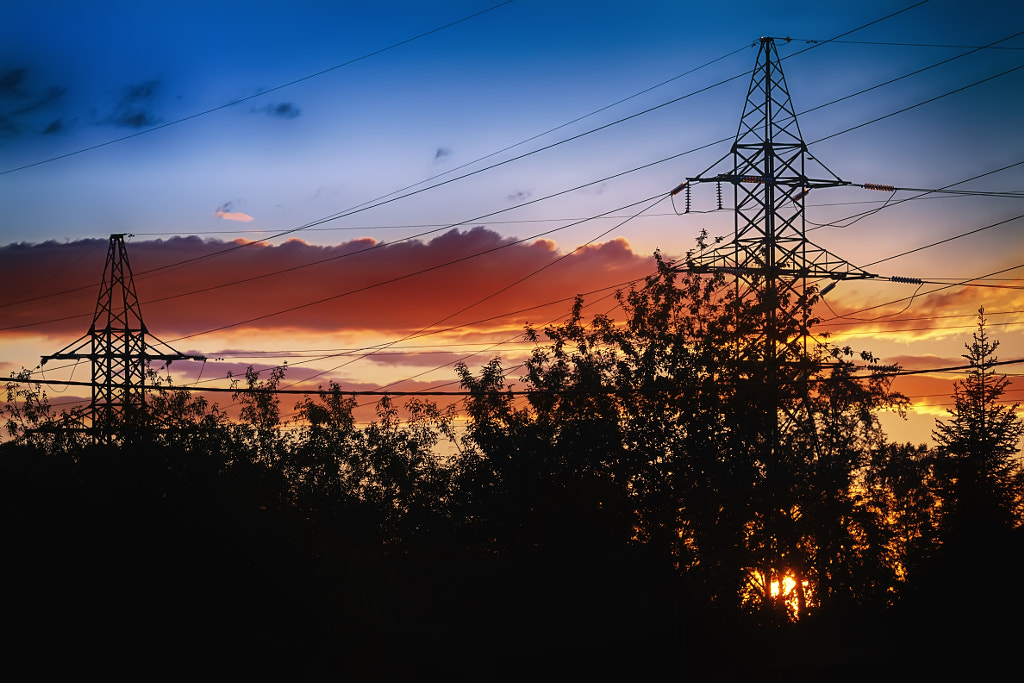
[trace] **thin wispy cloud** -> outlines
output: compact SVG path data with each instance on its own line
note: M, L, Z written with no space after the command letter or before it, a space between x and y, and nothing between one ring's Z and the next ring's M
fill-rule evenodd
M43 130L43 135L52 135L60 133L66 130L67 126L62 119L58 118L50 122Z
M301 109L291 102L282 102L278 103L273 103L255 109L252 111L264 113L276 118L289 119L293 119L299 117L302 113Z
M34 134L50 134L61 130L53 126L61 120L52 120L52 110L66 94L67 89L59 86L39 86L31 82L31 73L27 66L0 70L0 139L12 139ZM39 120L44 113L51 120L47 124Z
M162 121L156 110L161 83L157 78L126 86L105 122L116 127L123 128L141 129L153 126Z

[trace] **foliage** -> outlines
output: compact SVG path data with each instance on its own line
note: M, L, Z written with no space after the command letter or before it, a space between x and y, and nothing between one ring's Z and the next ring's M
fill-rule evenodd
M232 378L232 388L236 390L231 397L240 407L240 422L233 425L233 433L236 441L249 445L248 449L239 449L241 453L249 454L251 463L259 463L275 471L280 471L285 451L285 436L282 431L279 396L276 391L287 370L287 365L270 368L267 379L260 379L260 372L249 366L245 373L245 386L240 389L238 379Z
M862 502L882 524L875 539L881 555L892 572L886 592L895 592L898 586L917 577L939 548L938 522L940 510L936 494L935 453L923 445L901 444L885 444L872 453L870 463L863 473L862 484Z
M198 485L226 478L243 509L298 515L325 567L336 567L355 549L393 555L455 551L505 557L587 558L593 564L640 549L722 613L741 615L752 624L782 624L844 609L847 604L890 606L954 535L987 524L1011 525L1019 516L1021 469L1014 457L1022 429L1015 407L998 404L1008 381L992 373L995 345L986 335L983 319L967 356L974 370L957 388L951 421L937 425L938 450L888 443L877 416L880 410L903 411L907 400L890 389L891 373L872 356L812 338L814 291L799 299L783 292L727 286L723 278L681 271L658 255L656 273L617 297L623 316L584 316L584 301L578 298L565 322L525 333L535 347L522 367L519 392L498 358L474 372L462 364L455 369L467 396L462 407L465 430L456 434L457 410L414 399L400 408L387 396L377 404L375 419L361 425L355 418L356 400L334 381L298 401L294 419L282 420L279 390L287 368L245 372L233 385L239 420L230 420L225 409L151 372L145 414L123 447ZM7 386L6 427L13 443L71 456L85 471L112 456L86 444L80 411L56 414L38 383Z
M888 442L878 420L879 410L903 411L907 400L890 389L891 371L868 354L814 340L813 291L799 299L776 291L759 298L714 276L686 273L657 257L658 272L617 297L622 316L585 316L584 300L575 301L567 321L525 334L535 346L514 380L498 358L474 372L462 364L455 369L467 395L460 412L415 399L400 407L385 396L369 422L358 421L356 400L334 381L297 401L294 418L283 419L279 392L287 368L247 372L233 385L233 407L223 408L155 373L148 374L146 407L118 444L90 444L80 410L58 412L26 371L8 385L4 416L9 441L0 448L6 505L25 553L57 568L66 561L47 552L52 537L84 557L105 552L118 566L132 561L137 548L168 576L186 574L212 557L215 576L204 591L186 582L175 599L186 609L220 596L218 581L243 579L230 607L237 613L254 593L301 601L332 627L324 651L361 655L369 632L393 634L400 615L451 610L451 623L475 624L490 609L490 626L512 638L537 630L568 593L577 628L630 620L636 609L656 615L665 652L687 640L669 624L699 623L704 608L729 627L725 642L745 637L785 660L787 648L821 626L842 641L849 615L889 614L902 599L911 611L932 604L982 556L956 546L969 536L993 549L1013 549L1012 537L984 533L1019 521L1022 472L1015 450L1023 429L1015 406L1000 404L1008 381L992 372L996 344L987 337L983 316L967 355L973 370L956 388L950 420L936 424L937 449ZM403 644L424 653L448 632L409 626ZM1010 550L992 560L1004 572L1020 563ZM464 632L486 662L486 635ZM234 625L246 642L250 623Z
M578 300L567 323L546 328L525 369L528 404L516 406L499 363L491 362L477 379L460 367L470 421L466 452L471 454L476 496L498 490L501 501L523 501L519 515L495 506L495 514L521 519L517 532L529 545L540 546L560 519L572 519L578 536L588 528L578 519L601 520L604 542L630 540L655 548L717 603L762 611L768 619L797 617L837 599L882 599L895 580L897 559L884 554L887 522L878 506L872 506L862 480L886 442L875 413L882 409L901 409L906 400L889 390L889 379L881 372L858 378L853 351L823 345L803 348L807 322L795 314L771 321L776 363L765 363L765 333L767 302L740 297L719 278L679 273L659 257L657 273L619 298L626 317L621 325L600 314L585 325ZM800 311L814 301L782 302ZM878 364L869 354L863 355L870 371ZM571 499L581 506L571 513L564 509ZM570 485L587 493L572 498ZM530 330L527 338L538 342L539 334Z
M30 380L31 372L23 368L15 377L19 381L6 383L6 400L0 411L3 415L4 429L13 443L26 445L44 452L68 454L80 449L85 442L84 425L84 411L79 405L58 412L50 402L41 384Z
M979 312L978 327L964 357L970 364L969 375L954 385L954 407L949 410L949 420L937 420L933 436L938 446L937 468L939 485L938 492L943 512L941 525L946 536L963 538L981 528L1009 528L1019 523L1024 489L1024 469L1018 456L1021 438L1024 433L1024 419L1018 414L1019 404L1001 404L1009 379L992 371L998 359L994 354L1000 343L989 338L983 307Z
M184 388L173 388L173 380L169 373L163 376L151 370L148 374L145 418L148 424L149 438L154 445L184 453L202 453L212 458L227 459L231 444L227 436L230 429L230 417L215 404L211 404L206 397Z

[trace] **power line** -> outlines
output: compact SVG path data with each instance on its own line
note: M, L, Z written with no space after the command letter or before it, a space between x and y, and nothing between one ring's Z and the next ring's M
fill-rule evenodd
M750 73L749 71L713 84L611 122L527 152L431 185L413 190L419 183L407 186L410 191L400 194L404 190L397 190L351 208L322 217L299 226L274 233L266 239L274 239L292 234L376 208L432 190L525 158L606 129L644 115L732 81ZM255 243L250 242L143 271L135 275L139 277L182 266L229 253L250 246ZM679 154L617 174L548 196L549 198L608 180L683 156ZM81 291L93 285L87 285L8 304L25 303L43 298ZM455 225L475 221L535 203L541 200L532 200ZM727 137L682 153L687 154L727 141ZM432 234L446 228L437 228L403 239L402 241L414 239ZM445 174L441 174L432 178L440 178Z
M828 42L843 44L850 44L884 46L913 47L940 48L963 49L974 51L984 49L1015 50L1024 50L1024 47L999 46L991 44L979 46L971 45L942 44L924 43L913 43L882 41L869 41L835 40L834 39ZM791 40L812 43L817 43L818 41L810 39L800 39L794 38Z
M706 144L596 180L534 199L442 227L436 228L390 242L381 242L367 248L336 257L341 258L360 254L387 246L420 238L461 225L479 222L487 218L528 206L594 185L628 175L728 141L731 138L723 138ZM518 159L567 141L567 139L552 145L461 176L368 206L344 211L315 220L304 225L273 234L268 239L274 239L342 218L420 193ZM135 278L175 268L236 251L260 242L248 242L139 272ZM84 285L78 287L5 304L0 307L22 304L89 289L95 285ZM268 276L266 274L192 292L199 293L256 280ZM42 324L73 319L84 316L68 316L46 321ZM0 331L33 325L28 325L0 328ZM280 272L288 272L306 266L297 266ZM331 259L325 259L308 265L316 265Z
M585 389L573 388L560 390L542 389L502 391L503 395L520 396L572 394L612 395L617 394L677 392L686 388L685 384L669 387L664 386L626 390L610 389ZM162 385L154 390L214 393L292 395L308 395L317 393L317 389L287 389L259 387L246 388L216 387L195 387L175 385ZM923 374L952 372L971 370L977 366L963 365L911 370L876 370L864 375L850 376L844 379L862 380ZM339 389L339 394L354 396L438 396L463 397L471 396L473 391L438 391L432 390L410 391L350 390ZM0 381L15 384L36 384L39 380L16 377L2 377ZM69 386L93 386L92 382L50 380L49 384ZM989 363L990 367L1024 363L1024 358ZM828 377L803 379L809 384L826 383L834 380Z
M892 201L892 196L885 200L883 206L867 210L829 223L817 224L807 231L820 229L826 227L835 227L841 229L845 229L867 216L873 215L886 208L890 208L909 201L913 201L928 197L935 193L944 192L954 187L1022 165L1023 160L958 181L951 183L936 189L914 189L889 187L894 195L898 188L922 193L921 194ZM851 221L843 225L838 225L839 222ZM860 184L861 188L867 184Z
M422 338L498 320L522 313L572 301L576 298L573 296L501 313L473 321L440 329L434 329L422 332L408 338ZM329 353L308 358L289 365L288 368L353 353L362 353L366 351L381 348L388 343L384 343L371 346L351 349L345 349L343 353L337 353L335 349L327 349L321 350ZM587 296L612 289L617 290L625 286L632 285L644 278L640 278L603 287L580 294L579 296ZM520 333L513 338L493 344L489 343L491 349L522 338ZM201 381L206 383L218 381L226 378L212 377ZM283 367L281 364L274 364L256 372L262 372L267 369ZM210 354L214 356L231 354ZM198 381L189 386L199 385ZM479 351L472 355L479 355Z
M906 328L899 328L897 329L887 328L883 330L839 332L843 338L862 336L877 336L880 334L887 334L903 332L938 331L944 332L954 330L977 329L977 325L964 325L960 326L928 327ZM986 327L1024 326L1024 321L1010 321L1012 322L992 323L986 323Z
M383 390L396 385L413 380L425 374L439 370L457 363L461 363L502 345L507 342L499 342L490 348L476 353L465 356L457 361L446 363L424 372L389 383L378 388ZM437 390L455 384L460 384L462 380L454 380L439 384L435 384L428 390ZM584 304L584 308L591 306L616 294L612 292L596 300ZM508 373L525 367L525 363L520 363L505 369ZM618 301L616 304L606 311L603 315L608 315L614 308L622 306ZM546 325L554 324L559 319L557 318L549 321ZM522 333L511 339L522 338ZM369 404L363 403L357 407L364 407ZM564 319L565 315L560 318Z
M908 11L930 2L930 0L919 0L918 2L898 10L891 13L833 37L822 41L813 41L813 44L786 57L781 58L784 59L798 55L820 46L838 41L842 38L869 27L887 20ZM777 38L788 43L793 39L787 37Z
M914 322L957 318L977 318L977 312L969 314L953 314L929 316L922 316L911 318L906 318L890 319L885 322L890 323ZM993 316L1006 315L1015 315L1024 313L1024 310L990 312L986 310L985 314L986 318ZM834 325L847 325L862 324L857 321L838 321L831 324Z
M264 274L203 289L144 302L149 304L193 294L197 294L260 280L267 276L295 270L299 268L366 253L389 246L422 238L439 231L471 223L553 199L601 182L615 179L687 156L728 140L730 138L722 138L677 154L594 180L560 190L555 193L461 221L425 231L393 242L381 242L366 248L311 263ZM248 243L242 245L187 259L136 273L136 280L139 276L221 255L258 243ZM82 313L46 319L47 321L0 328L0 332L69 321L89 315ZM89 285L0 305L0 308L92 289L95 285ZM275 234L270 239L277 238L288 232L293 232L304 228L299 227ZM549 230L538 233L536 237L542 237L557 230ZM318 224L335 219L329 217L309 224Z
M702 90L693 91L673 100L659 105L651 109L645 110L573 137L556 142L552 144L513 158L477 170L452 179L413 191L396 197L395 195L427 182L437 179L478 162L492 157L570 125L644 94L684 76L706 67L741 51L747 49L748 45L709 61L699 66L645 89L565 123L504 148L486 155L462 165L405 187L377 197L340 212L335 213L300 226L282 231L223 231L229 234L241 234L246 232L273 233L267 240L274 239L300 231L311 230L317 230L316 226L368 210L379 207L397 200L403 199L441 186L494 168L510 162L515 161L538 152L546 150L564 143L631 119L683 99L726 83L749 73L739 75L712 85ZM198 257L187 259L155 268L139 272L136 277L143 276L163 270L185 265L201 260L225 254L255 244L250 242L240 245L234 245L225 249ZM0 304L0 308L23 303L27 303L43 299L84 290L94 286L90 284L60 291L49 294L22 300ZM398 241L405 241L429 235L443 229L447 229L472 221L464 221L453 225L435 225L411 226L412 227L431 227L436 229L414 235ZM574 188L579 189L588 185L618 177L618 174ZM512 210L535 202L525 202L505 210ZM180 233L138 233L148 235L177 234ZM480 217L485 218L502 212L501 211ZM194 234L217 234L222 231L215 232ZM640 170L649 166L645 165L633 170ZM346 229L348 228L329 228L331 230ZM700 147L691 151L698 151L705 147ZM727 141L723 139L712 144ZM665 161L676 157L671 157L662 161ZM548 197L559 196L555 194ZM172 125L173 122L164 125ZM377 246L384 246L383 243Z
M531 137L523 141L484 156L421 182L427 182L514 148L618 105L639 96L696 71L711 65L757 44L756 40L751 44L723 55L671 78L577 118ZM752 71L748 70L739 74L696 91L692 91L684 95L618 120L604 126L585 132L580 135L554 144L560 144L626 121L659 109L744 76L750 75ZM914 4L840 34L837 38L851 34L931 1L921 0ZM816 44L782 58L787 59L836 40L835 38L822 41L815 41ZM412 188L422 183L415 183L383 197ZM489 170L492 166L480 170ZM542 147L539 151L547 149Z
M397 350L385 351L384 348L392 342L387 342L368 347L353 347L290 349L218 351L209 355L223 358L300 357L314 354L317 360L349 354L361 354L368 350L379 349L376 355L401 355L405 352L418 353L452 353L451 349L479 346L493 348L495 342L463 342L447 344L400 346ZM564 297L559 299L478 320L472 322L450 327L420 335L420 337L456 330L542 308L573 301L576 297ZM916 322L965 318L977 318L977 312L968 314L952 314L888 319L885 324ZM618 289L638 282L641 278L580 294L583 297L610 289ZM986 318L1004 315L1015 315L1024 314L1024 309L1012 311L985 311ZM864 323L857 321L837 321L829 322L829 326L860 325ZM986 323L986 325L1012 325L1024 323L1024 320L1007 323ZM956 329L972 329L974 325L957 327ZM882 332L907 330L886 330ZM915 328L923 330L935 328ZM505 345L512 342L500 342Z
M457 360L448 362L425 371L385 384L377 389L382 391L394 386L414 380L426 374L440 370L455 364L463 362L516 340L522 339L522 332L513 337L496 343L486 349L464 356ZM429 390L439 390L445 387L460 383L460 379L432 385ZM616 293L612 292L596 300L584 304L585 308L597 303ZM506 371L510 372L524 367L524 362L507 368ZM550 325L561 319L565 319L564 315L547 321L546 325ZM355 406L359 408L364 407L370 404L364 403ZM606 311L605 315L620 304L616 303L616 305ZM632 284L639 280L635 280L622 285ZM580 296L590 295L586 293Z
M463 179L524 158L560 145L583 137L652 112L667 106L714 88L751 73L750 69L742 73L697 90L688 92L681 96L667 101L603 125L564 139L522 154L473 171L449 179L444 181L402 194L394 195L417 186L432 179L439 178L452 171L449 171L444 174L440 174L424 181L407 186L401 190L397 190L349 209L344 210L310 222L297 227L274 233L267 239L274 239L308 229L315 228L316 226L371 209L402 199ZM682 76L714 63L741 50L736 50L692 69L679 76L675 77L639 92L610 105L602 108L562 125L556 127L546 132L534 136L524 141L480 158L477 161L485 159L535 139L555 130L562 128L576 121L581 120L596 113L619 104L674 80ZM164 270L174 268L221 255L232 252L253 244L253 242L237 245L232 245L231 247L181 261L140 272L136 275L139 277ZM913 8L926 3L931 0L922 0L922 1L864 25L841 34L841 36L845 36ZM89 287L90 285L57 292L52 294L0 305L0 308L6 306L18 304L58 295L80 291ZM819 106L813 109L817 109L843 100L875 88L880 86L874 86L872 87ZM406 238L402 241L414 239L428 235L443 229L445 227L441 227ZM830 40L825 40L788 56L786 58L792 57L824 44L832 41ZM678 156L679 155L660 160L651 164L642 166L629 172L649 167L649 166L669 160ZM692 150L688 153L729 140L725 138L708 145ZM588 185L598 182L603 182L612 178L618 177L618 174L590 183L586 184ZM526 202L511 208L518 208L533 202ZM485 218L496 214L488 214L479 218ZM381 243L376 247L383 246L388 243ZM889 115L890 116L900 113L899 111ZM470 165L476 161L467 163L465 166ZM855 128L852 128L841 132L847 132ZM209 290L197 290L196 293ZM471 221L463 221L461 224ZM837 132L835 135L842 134ZM549 195L549 197L554 196L558 195ZM9 328L0 328L1 329L11 329ZM234 283L228 283L228 286ZM585 187L585 185L579 187Z
M954 284L965 287L1011 290L1024 290L1024 285L1004 285L970 282L962 282L960 278L947 278L944 280L955 280ZM919 282L923 284L931 284L943 285L951 283L938 278L913 278L914 282ZM905 278L898 280L894 278L888 278L893 281L900 281Z
M1019 269L1024 268L1024 263L1023 263L980 276L966 279L962 281L941 286L923 293L919 295L915 294L909 297L904 297L861 309L842 315L835 314L834 318L819 321L822 323L828 323L836 319L858 320L851 316L894 304L912 301L919 296L922 298L931 294L958 286L963 286L975 280L980 280L989 278L996 275ZM869 320L859 320L859 322L875 322L889 316L879 316L881 317Z
M411 184L369 201L374 202L411 189L499 155L591 117L659 88L692 73L707 67L750 48L749 44L706 62L698 66L604 106L542 132L536 134L500 149L454 167L443 172ZM716 87L719 83L709 87Z
M918 103L911 105L885 115L877 117L868 121L832 134L823 137L813 141L808 144L816 144L829 139L878 122L899 114L971 88L1017 71L1024 68L1024 64L1022 64L994 75L969 83L968 84Z
M869 267L915 253L968 236L990 229L1024 218L1024 213L1019 215L1009 218L972 230L965 232L925 245L920 246L876 261L866 264L865 268Z
M593 185L611 180L667 162L728 141L727 137L679 153L592 181L559 191L545 196L530 200L456 223L448 225L448 229L462 225L479 222L487 218L580 190ZM366 248L318 261L314 265L328 261L357 255L395 244L415 239L438 232L446 228L438 228L388 243L382 242ZM217 251L141 272L136 274L136 280L141 275L149 274L194 262L233 251L256 243L247 244ZM262 275L229 282L190 292L165 297L144 302L150 304L197 293L201 293L261 279L269 275ZM88 317L84 314L77 314L47 320L4 327L0 327L0 331L4 331L23 328ZM13 305L83 290L95 286L90 285L35 298L11 303L5 305ZM527 240L553 233L558 229L541 232ZM318 224L335 219L329 217L308 225ZM279 233L273 237L300 230L303 228L296 228L283 233ZM298 266L279 272L289 272L305 266ZM208 330L189 336L195 336L218 330ZM182 337L177 340L185 339L189 337ZM312 302L306 306L319 302Z
M241 284L307 267L314 266L332 260L358 255L375 249L379 249L389 245L420 238L443 230L478 221L509 211L562 195L598 183L603 182L659 164L728 141L727 137L699 147L646 164L565 190L536 199L521 203L514 206L460 222L433 228L429 230L391 242L381 242L362 250L320 260L294 267L261 275L234 281L190 292L154 300L146 303L152 303L182 296L210 291L221 288ZM224 254L255 243L247 243L243 245L237 245L218 251L140 272L138 276L144 275L187 264L200 260ZM82 291L95 285L88 285L8 303L0 304L0 308L32 302L65 294ZM936 189L923 189L899 188L926 193L943 192L956 185L1020 165L1023 161L1008 165L996 170L977 175L971 178ZM336 214L302 226L274 234L271 239L327 222L343 216ZM16 329L33 326L37 324L45 324L64 321L88 316L84 314L51 319L41 322L0 328L0 330ZM914 198L906 198L892 204L892 206ZM834 134L837 135L859 127L859 126ZM884 260L867 265L868 266L883 262ZM431 189L437 185L423 189ZM988 196L993 193L983 193ZM919 247L923 249L928 247Z
M456 363L462 362L522 338L521 332L510 338L489 345L489 347L465 356L457 360L448 362L428 370L392 382L378 388L381 392L391 386L411 381L426 374L448 367ZM571 300L576 297L570 297L558 301L531 307L507 314L502 314L463 325L454 326L441 330L434 330L420 333L419 336L428 336L456 329L470 325L474 325L508 316L517 313ZM624 286L631 285L644 278L641 278L584 293L579 296L586 296L610 289L618 289ZM299 362L288 366L293 367L316 360L322 360L340 354L331 354L331 355ZM459 380L434 385L430 390L438 390L444 387L459 383ZM585 308L614 295L613 292L585 305ZM259 374L268 369L281 368L281 364L255 371ZM560 316L550 320L547 324L552 324L565 316ZM307 382L323 373L301 380ZM519 364L508 369L513 370L523 366ZM217 381L221 378L212 378L206 381ZM357 353L368 349L356 349ZM355 407L364 407L368 404L361 404ZM197 382L188 386L197 386ZM236 405L232 402L227 407Z
M927 245L913 249L903 253L894 255L881 260L868 263L866 267L871 265L875 265L895 258L926 249L963 237L967 237L971 234L978 232L982 230L991 228L996 226L1024 216L1024 214L1002 221L994 223L966 232L957 235L938 242ZM208 291L212 289L220 289L218 288L249 282L263 278L271 274L277 274L281 272L285 272L297 269L305 266L298 266L296 267L290 268L280 271L257 276L254 278L235 282L202 290L166 297L161 298L146 302L147 303L152 303L158 301L163 301L168 299L175 298L192 294ZM66 321L69 319L86 316L88 316L84 314L77 315L73 315L50 319L47 321L40 323L29 324L21 326L12 326L5 328L0 328L0 330L8 330L21 328L28 327L33 327L37 325L41 325L50 323ZM236 327L239 325L243 325L247 323L254 322L258 319L262 319L271 315L278 314L291 311L298 308L295 307L287 309L281 311L277 311L257 318L252 318L247 321L240 323L235 324L225 327ZM1018 162L1016 163L1002 168L995 171L991 171L987 173L978 175L963 181L958 182L965 182L969 180L975 179L982 176L1019 165L1024 162ZM368 249L357 252L354 252L337 257L332 258L340 258L346 256L356 255L365 251L369 251L370 249L379 248L383 246L388 243L384 243ZM222 329L226 328L218 328L216 329L194 334L174 340L174 341L178 341L182 339L186 339L190 337L197 336ZM543 232L529 238L527 238L519 242L527 241L532 239L536 239L550 233L551 231ZM400 280L416 274L419 274L427 270L423 270L401 276ZM330 297L326 299L319 301L310 303L298 307L303 307L328 300L331 298L338 298L337 295L336 297ZM362 291L362 289L369 289L367 288L361 288L360 290L356 290L352 292L342 294L338 296L346 296L357 291ZM315 262L307 265L313 265L324 262L331 259L323 259L323 260ZM380 283L370 287L375 287L395 281L393 279L391 281L387 281L384 283ZM557 196L557 194L533 201L536 202L541 201L548 198ZM968 280L957 284L962 285L967 285L972 281ZM464 221L466 223L471 222L475 222L480 217ZM572 189L578 189L579 187L567 190L563 190L563 193L558 193L563 195L567 191L572 191ZM682 154L690 154L696 150L692 150ZM608 178L603 179L594 181L595 182L601 182ZM683 155L677 155L672 158L676 158ZM717 141L710 144L715 144L720 141ZM580 187L587 186L585 185L581 185ZM612 211L620 210L621 209L616 209ZM700 146L696 148L699 150ZM945 187L951 186L950 184ZM974 280L980 280L978 279L971 279ZM614 177L613 175L608 177ZM587 184L593 184L592 182ZM486 251L481 253L487 253ZM953 286L952 284L947 286ZM960 184L958 183L952 183L955 184Z
M806 114L851 98L891 84L912 76L916 75L937 67L968 56L986 48L994 46L999 43L1007 41L1024 34L1024 32L1018 32L992 42L985 46L975 48L968 52L951 57L889 80L861 90L857 92L805 110L798 115L802 116Z
M321 218L300 226L275 233L267 239L274 239L308 229L329 222L388 204L477 174L552 148L652 112L750 74L752 70L748 70L742 73L697 90L689 92L681 96L662 103L576 135L485 167L429 186L394 196L406 189L410 189L421 183L410 185L405 188L381 196L352 208ZM168 269L177 267L232 252L252 244L253 243L240 244L218 251L140 272L137 277ZM931 0L920 0L919 2L848 31L836 37L846 36L926 3ZM831 39L816 44L783 58L787 59L830 42ZM684 75L720 60L739 51L736 50L684 73ZM47 296L52 296L79 291L90 286L83 286L55 293ZM632 170L639 170L680 156L676 155L650 164ZM729 140L729 137L717 141L690 151L696 151ZM638 95L660 86L663 83L641 91ZM410 238L422 237L437 230L433 230ZM619 176L614 175L596 182L601 182ZM547 133L543 133L527 140L535 139ZM501 151L480 158L486 159ZM524 206L533 202L526 202L515 207ZM569 124L564 124L551 130L555 130ZM440 174L432 178L439 178L446 174ZM625 98L621 101L631 99L636 95ZM597 111L619 104L615 103ZM523 143L518 143L509 148L517 146ZM671 82L674 78L664 82ZM579 118L586 118L589 114ZM14 303L23 303L27 301L22 301ZM496 5L493 9L502 5Z
M595 236L585 243L549 262L501 288L429 325L416 332L389 343L381 348L388 348L393 345L412 338L445 322L456 316L469 310L507 291L570 257L634 219L665 199L665 195L657 195L649 202L632 216ZM374 350L334 368L319 373L313 377L329 373L376 353L380 349Z

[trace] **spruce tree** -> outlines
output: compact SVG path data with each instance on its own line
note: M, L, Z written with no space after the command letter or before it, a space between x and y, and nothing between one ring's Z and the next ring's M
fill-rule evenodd
M968 376L954 385L954 405L945 421L937 420L933 436L938 447L936 473L939 481L943 534L948 540L969 538L1016 526L1020 519L1024 473L1019 457L1021 436L1024 432L1024 421L1018 413L1019 404L1007 404L1001 401L1010 380L992 370L998 362L995 352L1000 343L988 337L983 307L979 310L978 327L964 357L971 364Z

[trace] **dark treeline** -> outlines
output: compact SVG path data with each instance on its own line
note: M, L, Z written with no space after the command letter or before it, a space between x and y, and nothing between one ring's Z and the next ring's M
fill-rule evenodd
M974 369L956 388L954 409L936 427L934 448L889 442L878 422L878 412L907 407L874 356L824 344L782 343L779 377L766 378L763 364L748 360L767 304L738 297L721 279L676 273L659 259L659 273L620 297L625 319L583 318L581 301L566 324L526 334L537 346L513 379L496 359L477 372L456 369L468 396L458 411L416 399L401 407L384 398L371 424L356 424L354 400L334 383L298 403L299 420L283 424L276 389L285 372L249 373L237 383L238 421L195 393L153 386L143 415L121 427L117 445L93 444L80 414L53 411L39 385L9 384L5 413L8 439L0 448L9 659L43 675L65 669L147 678L186 675L239 679L466 680L655 678L793 680L891 679L998 669L1013 650L1020 607L1022 469L1016 454L1023 427L1014 407L1000 404L1007 380L991 371L996 344L986 335L983 316L966 356ZM778 320L783 340L807 339L795 320ZM814 297L790 305L811 309ZM509 393L514 380L526 398Z

